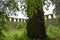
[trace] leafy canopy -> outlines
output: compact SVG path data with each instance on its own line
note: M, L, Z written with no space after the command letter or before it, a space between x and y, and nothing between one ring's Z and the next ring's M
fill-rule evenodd
M33 16L33 14L36 14L37 12L36 8L37 9L37 7L40 7L38 9L41 10L42 10L43 4L42 6L43 0L26 0L27 8L27 14L29 18Z

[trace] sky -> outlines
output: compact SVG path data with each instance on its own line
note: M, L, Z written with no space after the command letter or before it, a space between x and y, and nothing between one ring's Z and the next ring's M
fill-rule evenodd
M55 9L55 3L54 6L50 0L46 0L50 3L51 3L49 7L47 8L50 10L47 10L44 8L48 6L46 5L43 6L44 14L44 15L53 14L53 10ZM46 1L44 2L49 5Z
M50 0L46 0L50 3L51 3L49 7L47 8L50 10L47 10L44 8L48 6L44 5L43 7L44 13L44 15L52 14L54 9L55 9L55 3L54 6ZM19 15L17 16L12 15L14 16L12 16L10 17L19 18L26 19L26 16L23 15L21 11L19 11L15 12ZM19 8L20 8L21 3L18 2ZM44 2L49 5L46 1ZM55 15L54 16L55 18ZM50 18L51 18L51 17L50 16Z
M18 2L18 6L20 11L18 11L16 13L19 16L12 15L12 16L10 15L10 17L13 17L13 18L21 18L21 19L27 19L27 16L25 15L25 11L24 10L22 11L22 10L24 7L22 6L22 8L21 8L21 5L25 5L25 3L22 4L20 2ZM22 13L23 12L23 13Z
M45 3L46 5L43 6L44 15L49 15L48 18L51 19L52 18L51 15L48 14L53 14L53 18L56 18L56 16L53 11L54 11L55 7L55 4L51 4L53 3L49 0L45 1ZM50 6L48 7L47 6L47 4L48 6L50 2ZM48 9L47 11L46 9L47 7Z

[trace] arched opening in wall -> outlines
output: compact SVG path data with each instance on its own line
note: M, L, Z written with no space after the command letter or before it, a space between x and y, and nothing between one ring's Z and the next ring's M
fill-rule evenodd
M48 20L48 16L50 15L46 15L47 20Z
M51 14L51 18L53 19L53 14Z
M23 19L23 23L26 23L26 19Z
M23 18L23 22L24 24L24 20Z
M21 22L21 19L19 19L19 22Z
M18 19L16 17L16 22L18 22Z
M14 22L14 18L11 18L11 21Z

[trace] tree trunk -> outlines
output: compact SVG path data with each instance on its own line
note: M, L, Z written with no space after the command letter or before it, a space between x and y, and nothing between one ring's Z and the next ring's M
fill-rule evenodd
M57 3L56 6L56 15L58 15L59 17L60 13L60 3Z
M45 25L44 18L44 14L43 10L39 10L38 6L36 10L37 10L37 13L32 16L32 17L27 20L27 36L33 40L33 39L40 40L46 40L46 36Z

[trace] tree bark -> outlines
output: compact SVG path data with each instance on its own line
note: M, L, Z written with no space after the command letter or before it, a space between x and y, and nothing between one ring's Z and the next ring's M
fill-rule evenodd
M56 6L56 15L60 15L60 3L57 3Z
M33 40L33 39L40 40L46 40L46 36L45 25L44 18L44 14L43 10L39 10L39 7L37 7L37 13L32 16L32 17L27 20L27 36Z

